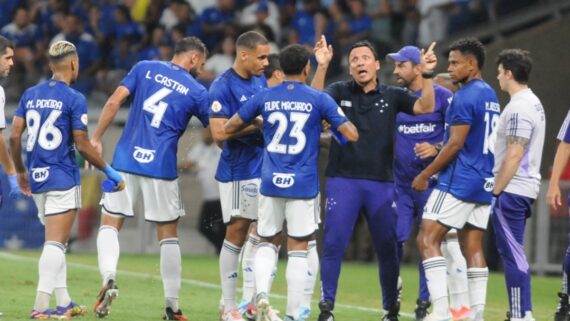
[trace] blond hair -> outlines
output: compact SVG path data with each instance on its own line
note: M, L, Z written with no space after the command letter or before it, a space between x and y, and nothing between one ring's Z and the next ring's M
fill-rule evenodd
M58 61L70 55L77 55L77 50L74 44L65 40L61 40L54 43L50 46L48 53L49 60L54 61Z

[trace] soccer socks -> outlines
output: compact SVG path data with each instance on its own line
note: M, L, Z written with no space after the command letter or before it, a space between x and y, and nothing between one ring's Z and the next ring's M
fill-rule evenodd
M271 243L264 242L259 244L256 253L254 263L255 261L255 283L257 287L257 293L264 293L268 294L270 286L271 276L273 272L277 258L277 247Z
M562 289L562 293L569 294L570 294L570 290L568 284L568 276L570 276L570 246L569 246L566 251L565 257L563 263L563 274Z
M64 254L63 259L63 264L61 269L56 278L54 292L56 298L56 302L57 306L66 307L71 303L71 299L68 292L67 285L67 270L65 256Z
M469 298L466 261L461 251L460 245L457 239L450 239L443 243L442 244L442 252L447 261L448 281L448 286L450 298L450 307L458 311L463 307L469 307Z
M441 256L437 256L424 260L423 263L425 274L433 308L433 314L438 316L445 317L449 315L449 307L447 291L447 268L446 259Z
M269 282L268 293L272 291L271 290L278 268L279 255L281 247L282 246L278 246L277 249L277 255L275 259L274 265Z
M59 242L51 241L46 241L45 243L38 263L39 277L36 300L33 308L37 311L44 311L49 308L50 298L53 291L57 283L58 277L61 273L61 271L65 262L65 246Z
M222 289L222 295L224 303L224 310L227 312L237 308L236 299L239 257L241 248L226 240L224 240L219 259L221 285Z
M255 284L254 266L255 266L254 262L258 245L260 241L259 237L250 233L247 241L243 248L242 259L242 266L243 288L243 300L248 300L246 301L251 302L255 293Z
M312 240L308 242L308 248L307 259L308 269L306 283L305 285L303 299L301 303L301 307L309 308L310 310L311 305L311 301L319 268L319 259L317 249L317 244L316 240Z
M181 261L181 255L178 238L167 238L159 241L160 249L160 268L163 284L164 292L166 303L166 307L170 307L175 312L179 310L179 293L181 286L181 274L182 270Z
M299 308L302 301L304 289L306 283L308 266L307 259L307 251L288 251L288 261L286 271L287 289L287 302L286 315L293 317L295 320L299 318Z
M469 292L469 299L471 306L471 310L474 316L473 320L482 320L486 298L488 276L489 274L487 267L483 268L477 268L473 267L467 269L468 284Z
M103 279L103 286L105 286L110 279L115 280L118 261L120 253L120 249L117 229L111 226L104 225L99 228L97 239L97 248L99 269Z

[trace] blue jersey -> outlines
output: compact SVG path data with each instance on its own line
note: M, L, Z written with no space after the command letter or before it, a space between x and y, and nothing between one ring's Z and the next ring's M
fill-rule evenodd
M565 119L560 129L559 133L557 137L560 141L562 141L566 143L570 143L570 110L569 110Z
M260 177L263 148L263 139L260 133L254 133L224 142L223 149L216 173L216 180L223 182L246 180ZM211 118L231 118L250 98L263 89L267 87L267 82L264 76L247 79L241 78L232 67L226 71L222 73L215 79L210 88L210 104L211 102L210 115Z
M143 61L136 64L120 84L128 89L133 98L128 119L120 139L116 147L113 162L113 167L121 171L154 178L171 180L177 178L177 149L178 141L187 127L191 116L197 116L204 126L208 125L207 111L208 107L208 99L207 90L200 84L183 68L170 62L150 61Z
M444 132L445 115L453 94L450 90L438 85L434 85L435 97L435 109L433 113L418 115L412 115L401 112L397 114L396 119L395 151L394 174L395 183L399 185L411 186L413 180L427 165L433 161L433 158L421 159L416 156L414 149L416 143L421 143L426 142L431 144L442 143ZM417 91L416 95L421 97L421 91Z
M342 111L333 99L326 94L315 90L304 84L298 82L286 81L280 85L264 91L255 96L238 111L240 117L246 122L250 122L258 115L262 115L264 121L263 130L265 145L262 170L260 191L263 195L287 198L312 198L316 196L319 190L318 171L318 164L319 142L321 130L321 120L325 118L335 129L348 120Z
M26 147L30 186L32 193L38 193L57 190L66 190L80 184L80 175L78 166L76 161L73 134L74 130L87 130L87 104L84 96L64 83L56 80L50 80L25 90L14 116L25 119L27 128L27 140Z
M491 192L494 186L494 178L493 174L494 158L492 144L492 137L499 121L500 107L497 97L493 89L485 81L476 79L469 82L461 89L456 92L446 114L446 130L444 136L444 143L449 140L449 126L460 125L471 125L463 147L455 158L440 174L437 188L450 193L462 201L480 203L490 203L492 198Z

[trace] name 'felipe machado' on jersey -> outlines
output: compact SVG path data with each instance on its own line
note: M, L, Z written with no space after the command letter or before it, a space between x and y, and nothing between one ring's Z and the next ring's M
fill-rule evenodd
M63 106L63 102L58 100L52 99L38 99L34 100L30 100L26 101L26 109L37 109L48 108L52 109L61 110Z
M310 113L312 111L313 107L311 103L300 101L269 101L264 103L264 110L269 112L272 111L294 111Z
M160 84L173 90L183 95L187 95L189 91L189 88L176 81L161 74L157 74L153 76L150 70L147 70L145 77L147 79L153 80L159 84Z
M398 126L398 131L403 134L417 134L432 133L434 132L436 128L436 124L432 124L418 123L420 124L409 125L411 126L405 125L403 124Z

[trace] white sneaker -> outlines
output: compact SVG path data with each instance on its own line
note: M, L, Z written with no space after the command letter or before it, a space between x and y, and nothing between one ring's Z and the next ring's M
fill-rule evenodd
M233 309L223 314L222 319L222 321L245 321L242 317L241 313L236 309Z

